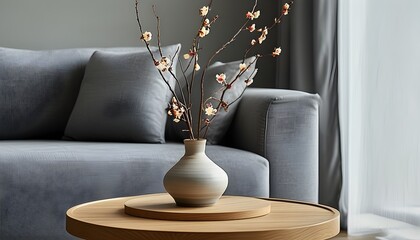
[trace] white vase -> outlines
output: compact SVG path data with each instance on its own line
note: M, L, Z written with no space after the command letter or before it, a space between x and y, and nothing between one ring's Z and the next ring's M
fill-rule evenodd
M191 140L184 140L185 150L185 154L165 175L163 183L166 190L174 199L177 205L179 206L198 207L214 205L222 195L226 189L228 184L228 177L225 171L208 158L205 153L206 139L195 140Z

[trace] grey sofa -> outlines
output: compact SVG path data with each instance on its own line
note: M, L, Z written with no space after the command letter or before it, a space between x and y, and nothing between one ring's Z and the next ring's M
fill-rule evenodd
M164 144L105 142L82 142L61 140L61 136L53 136L41 139L26 139L23 135L19 138L0 140L0 240L17 239L74 239L65 232L65 213L68 208L81 203L100 199L160 192L164 192L162 181L164 174L183 155L183 144L178 142L168 142ZM229 185L225 194L283 198L317 202L318 196L318 112L319 96L296 91L268 89L255 89L250 88L246 92L239 104L234 120L222 145L211 145L207 147L207 155L228 173ZM59 111L63 118L67 118L76 99L83 74L83 67L95 49L72 49L51 53L55 60L49 63L54 66L68 66L75 69L71 77L58 78L59 86L51 85L55 92L43 104L63 104ZM0 48L0 94L0 101L5 101L6 89L10 89L10 83L6 87L7 64L1 64L9 58L11 52ZM27 98L30 90L14 95L15 98ZM0 131L9 132L14 130L6 126L0 126ZM65 123L57 118L57 124L64 131ZM4 107L1 111L0 119L8 117ZM66 94L68 103L57 100ZM27 121L35 121L39 116L35 115ZM45 91L41 98L49 95L49 91ZM24 54L37 54L25 50ZM63 69L53 72L60 75ZM41 114L40 107L35 112ZM57 88L62 91L57 94ZM250 115L250 109L255 110ZM31 110L30 103L27 111Z

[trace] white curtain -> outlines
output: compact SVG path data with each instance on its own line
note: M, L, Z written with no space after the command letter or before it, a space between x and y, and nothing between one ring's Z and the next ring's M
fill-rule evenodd
M420 239L420 0L339 0L339 101L343 164L343 189L340 205L342 213L346 215L349 235L359 235L370 234L376 239Z

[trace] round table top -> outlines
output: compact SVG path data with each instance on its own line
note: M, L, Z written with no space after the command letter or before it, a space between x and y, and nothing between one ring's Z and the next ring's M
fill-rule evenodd
M237 220L215 221L178 221L149 219L136 217L125 214L124 209L124 203L140 196L109 199L82 204L67 210L66 228L69 233L79 238L91 240L99 239L104 240L162 240L171 239L194 240L218 240L235 239L248 240L296 239L306 239L314 240L331 238L338 234L340 229L339 212L333 208L321 205L288 200L274 199L264 199L271 203L271 213L260 217Z

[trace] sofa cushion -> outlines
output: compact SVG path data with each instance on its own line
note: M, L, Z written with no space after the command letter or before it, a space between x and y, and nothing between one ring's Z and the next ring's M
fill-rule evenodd
M223 73L226 75L226 82L230 83L239 72L239 65L242 61L235 61L226 63L218 62L211 65L207 70L204 83L204 99L208 99L213 96L216 99L221 99L222 92L221 90L223 86L218 82L216 80L216 75ZM208 144L220 144L229 128L236 111L238 101L230 106L226 112L222 107L212 121L208 130L206 138ZM235 82L230 89L227 90L223 100L227 103L232 103L235 99L240 98L246 87L245 79L246 80L250 78L255 68L255 64L252 64L247 71L242 74ZM191 100L193 104L193 110L192 112L195 126L194 129L196 131L198 124L197 120L200 107L199 104L201 96L200 85L202 70L201 70L195 74L195 83L193 86ZM185 122L174 123L172 122L168 122L168 139L179 141L189 137L188 132L183 130L187 129ZM206 103L211 103L215 108L220 102L216 100L211 100ZM255 56L245 60L245 63L248 65L255 60ZM203 114L201 118L205 118L209 116ZM186 85L182 91L187 92ZM188 79L192 78L188 75Z
M82 82L77 100L65 131L65 137L76 140L101 141L138 142L163 143L165 138L166 109L170 99L171 93L167 85L162 79L151 58L149 52L125 53L113 53L97 51L92 56L86 67L85 75ZM181 45L173 45L161 49L166 56L174 56ZM174 80L168 72L164 72L164 74L173 88ZM159 51L153 50L156 59L158 57ZM177 62L175 57L174 64L174 71Z
M40 51L23 50L4 48L0 48L0 139L24 139L47 138L59 138L63 135L65 127L77 97L80 85L84 74L85 66L95 49L71 49ZM111 48L106 51L128 52L126 51L145 51L141 48Z
M89 56L84 59L80 51L66 50L44 51L36 51L20 50L0 48L0 139L16 139L57 137L62 135L64 129L74 103L76 99L78 90L84 71L83 67Z
M184 145L179 143L155 144L111 143L37 140L39 141L0 141L0 239L73 239L65 233L65 213L68 208L85 202L114 197L138 195L149 193L164 192L164 188L162 183L164 175L184 153ZM221 146L207 146L207 155L227 172L229 179L229 185L225 194L234 195L244 195L268 197L269 191L269 167L268 162L265 158L249 152Z

